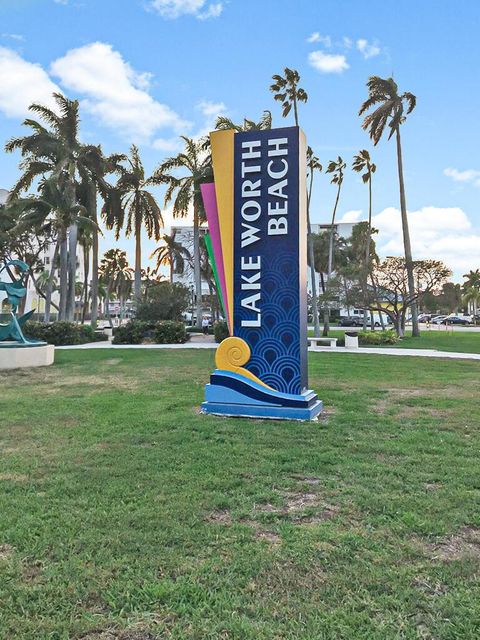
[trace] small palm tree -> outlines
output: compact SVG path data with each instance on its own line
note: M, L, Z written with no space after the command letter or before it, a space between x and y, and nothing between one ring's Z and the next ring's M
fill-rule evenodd
M197 303L197 326L201 329L202 311L202 287L200 245L200 225L206 218L201 193L200 184L213 181L211 158L206 149L204 141L195 140L182 135L185 146L184 151L174 157L168 158L155 170L151 180L152 184L167 186L164 203L166 207L173 199L173 217L186 217L193 205L193 262L195 286ZM172 172L181 171L184 175L179 176Z
M397 150L397 163L399 182L401 215L406 266L408 281L409 295L415 300L415 292L414 271L407 212L403 168L400 127L405 121L407 116L413 111L416 105L416 96L409 92L399 93L398 87L393 78L383 79L377 76L371 76L367 83L369 95L360 108L358 115L362 115L374 107L373 111L364 118L362 128L368 132L375 146L379 142L387 126L390 130L388 137L389 140L395 133ZM419 336L418 313L417 306L415 302L411 305L412 315L412 336Z
M187 248L175 240L175 231L172 235L164 234L162 238L163 244L156 248L150 257L156 259L156 266L155 271L157 274L162 266L168 266L170 274L169 275L170 282L173 283L174 269L179 273L183 273L185 260L190 260L191 256Z
M258 122L244 118L243 124L236 124L229 118L225 116L218 116L215 125L215 129L220 130L228 130L233 129L238 132L257 130L269 130L272 126L272 116L271 111L265 110L262 115L262 116Z
M463 296L462 301L467 305L470 310L471 307L473 314L476 322L477 311L480 306L480 289L473 286L468 288Z
M307 230L308 252L312 285L312 307L314 326L314 336L320 336L320 329L318 307L318 299L315 264L314 253L314 246L311 227L310 206L313 187L314 175L315 171L322 172L322 166L319 160L315 155L311 147L308 147L307 152L308 187L307 196Z
M282 102L282 113L283 117L287 117L293 106L295 125L298 126L298 102L307 102L308 96L304 89L299 87L300 77L298 71L285 67L283 76L276 74L271 77L274 81L270 87L271 92L274 94L274 100Z
M353 157L352 169L356 172L362 173L362 179L364 183L368 184L369 194L369 205L368 222L365 246L365 255L363 273L362 284L364 296L364 329L366 329L367 316L366 301L370 260L371 231L372 227L371 223L372 219L372 177L376 170L376 165L371 162L370 153L366 150L362 150Z
M463 284L464 289L475 288L480 289L480 269L476 269L475 271L471 270L470 269L469 273L463 275L463 278L467 280Z
M137 301L141 300L141 280L142 258L141 235L142 229L145 228L149 238L159 241L163 220L160 208L155 198L146 187L154 184L151 177L147 179L137 146L131 145L130 156L126 158L126 165L119 163L116 170L121 174L114 188L107 191L102 212L107 228L115 230L117 240L125 221L125 214L127 215L126 236L135 235L135 271L134 294Z
M335 222L339 199L343 182L346 164L340 156L338 156L336 161L330 161L326 170L326 173L332 174L331 183L337 185L337 192L331 220L329 239L328 270L327 268L327 284L330 283L332 276L333 269L334 251L335 229ZM324 324L323 335L328 335L329 327L329 310L326 306L324 314Z
M112 324L110 313L110 302L112 295L116 294L120 300L122 310L126 299L131 291L131 286L133 270L129 266L126 252L119 249L109 249L104 255L99 268L102 283L105 287L105 309L107 317L111 326Z

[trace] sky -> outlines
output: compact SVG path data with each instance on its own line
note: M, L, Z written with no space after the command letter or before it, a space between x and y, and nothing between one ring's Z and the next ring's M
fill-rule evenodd
M402 127L402 137L406 191L414 258L440 258L453 270L457 282L466 271L480 267L480 136L478 122L480 99L478 68L480 57L480 4L475 0L401 0L369 0L368 5L354 0L0 0L0 150L6 140L27 131L22 125L32 101L51 105L54 90L80 100L82 141L103 145L104 152L127 152L132 143L138 144L147 172L181 148L180 135L198 136L207 133L220 113L240 122L245 117L258 120L263 110L272 110L275 126L293 125L291 115L285 120L269 89L272 75L287 67L298 69L309 102L300 105L300 124L323 165L340 155L348 164L338 211L338 220L365 220L368 205L367 190L359 176L350 170L353 155L365 147L378 167L373 181L373 225L380 231L376 238L379 255L402 255L395 143L383 138L375 148L362 128L358 108L367 95L366 82L370 75L394 76L400 90L414 92L418 105ZM335 187L324 173L316 178L311 212L312 222L329 222L335 197ZM19 176L19 155L0 152L0 188L9 188ZM105 231L100 250L116 246L125 249L133 264L134 241L123 237L117 242ZM144 238L144 267L156 243ZM171 211L163 210L167 232L172 222ZM161 189L156 194L163 205Z

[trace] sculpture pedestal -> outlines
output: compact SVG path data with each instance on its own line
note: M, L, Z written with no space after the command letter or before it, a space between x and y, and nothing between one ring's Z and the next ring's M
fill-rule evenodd
M54 360L54 346L47 344L30 344L22 345L17 342L0 342L0 370L46 366L53 364Z

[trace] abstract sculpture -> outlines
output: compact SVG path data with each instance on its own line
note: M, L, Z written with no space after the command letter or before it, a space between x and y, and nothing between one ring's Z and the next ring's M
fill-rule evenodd
M19 260L10 260L0 269L0 273L7 271L11 277L11 281L7 282L0 280L0 291L5 291L7 296L8 301L11 306L11 311L6 314L8 318L8 322L0 322L0 347L41 345L46 344L35 340L29 340L24 336L22 328L26 322L33 314L34 310L28 312L17 318L17 309L22 299L26 296L27 290L25 285L25 281L29 268L27 264ZM21 274L16 280L12 268L16 268Z

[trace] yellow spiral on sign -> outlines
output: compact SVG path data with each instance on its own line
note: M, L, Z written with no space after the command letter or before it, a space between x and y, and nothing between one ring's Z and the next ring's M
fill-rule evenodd
M215 357L215 361L217 369L229 371L239 374L271 390L271 388L252 373L243 367L250 360L251 352L249 345L242 339L238 337L228 337L221 342L217 349Z

